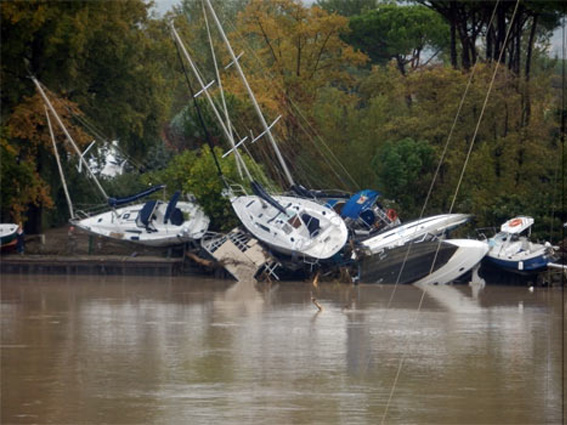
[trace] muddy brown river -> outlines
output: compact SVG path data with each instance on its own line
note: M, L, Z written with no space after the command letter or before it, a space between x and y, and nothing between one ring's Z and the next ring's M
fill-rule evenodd
M325 284L313 289L308 283L250 284L202 278L1 275L1 424L468 424L562 424L564 401L564 300L561 288L536 288L532 293L527 287L488 285L484 289L462 285L433 287ZM312 294L323 307L320 313L311 301Z

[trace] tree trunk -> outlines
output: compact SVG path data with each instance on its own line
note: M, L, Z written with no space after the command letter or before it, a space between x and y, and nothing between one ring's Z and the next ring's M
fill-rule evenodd
M531 64L533 49L534 42L537 28L538 18L539 15L536 14L533 18L532 25L529 37L526 54L525 75L525 81L528 82L530 81Z
M450 6L450 48L451 64L454 70L458 68L458 62L456 42L456 1L451 1Z

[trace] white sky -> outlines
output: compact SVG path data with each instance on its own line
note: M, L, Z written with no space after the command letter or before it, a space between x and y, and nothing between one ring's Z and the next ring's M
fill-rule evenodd
M562 31L560 27L558 30L556 30L551 40L551 47L550 56L557 56L561 57L561 48L562 44L561 41L562 35ZM156 9L159 14L162 15L169 10L175 5L181 4L181 0L154 0ZM312 3L316 0L302 0L308 5Z

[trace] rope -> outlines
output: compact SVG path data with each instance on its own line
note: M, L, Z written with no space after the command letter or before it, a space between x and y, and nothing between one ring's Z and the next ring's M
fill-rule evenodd
M510 22L503 45L501 50L499 56L483 105L467 154L459 180L457 184L449 212L452 213L453 209L472 151L488 102L503 53L508 40L520 1L521 0L517 0ZM388 411L400 377L403 365L407 356L407 344L400 360L398 367L381 422L384 425ZM416 323L420 313L427 291L424 286L415 316L414 321ZM444 154L446 153L446 149L453 131L458 115L456 117L445 147ZM431 267L433 268L441 245L441 239L440 241ZM491 24L498 6L499 2L496 2L489 26ZM412 245L408 245L408 253L405 258L402 267L403 268L408 257ZM464 99L463 97L457 113L460 113ZM472 77L470 78L465 93L468 91ZM401 277L401 270L398 276Z
M286 106L285 110L301 118L298 122L300 128L306 134L307 138L312 144L321 154L322 158L329 167L331 171L337 178L339 182L344 182L345 179L335 169L339 168L354 187L361 187L344 166L341 161L337 158L330 148L302 112L298 105L290 97L286 96L289 103L293 108ZM284 88L276 76L263 66L261 59L256 52L238 31L235 25L229 19L225 23L239 39L241 44L247 47L259 68L270 80L272 84L285 93ZM335 166L329 161L329 157L334 162ZM326 155L321 148L322 145L325 149ZM286 159L290 160L289 155L286 155ZM302 122L306 123L306 126L302 125ZM314 135L313 137L309 131L310 130Z

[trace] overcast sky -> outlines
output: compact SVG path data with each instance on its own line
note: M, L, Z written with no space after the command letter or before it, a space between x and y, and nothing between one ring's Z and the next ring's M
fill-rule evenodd
M162 15L174 6L180 4L182 0L154 0L156 9L160 15ZM551 40L552 44L550 54L552 56L561 56L561 45L562 31L560 27L554 34ZM307 4L311 4L316 0L303 0Z

